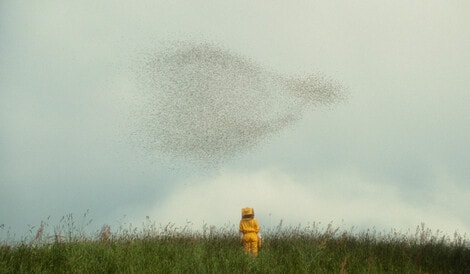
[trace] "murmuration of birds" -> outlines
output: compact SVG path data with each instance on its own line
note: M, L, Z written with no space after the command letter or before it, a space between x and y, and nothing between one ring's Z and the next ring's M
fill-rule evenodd
M145 91L139 113L141 124L139 131L141 146L154 153L206 164L217 164L249 151L253 148L301 119L305 111L318 106L335 104L344 98L342 85L336 81L321 74L315 74L299 77L283 75L264 68L251 59L212 44L205 43L197 44L186 43L174 45L163 50L156 51L146 55L139 69L139 79Z

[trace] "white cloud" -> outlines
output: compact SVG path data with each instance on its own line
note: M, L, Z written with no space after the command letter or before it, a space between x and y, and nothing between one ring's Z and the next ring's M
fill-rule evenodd
M463 220L464 216L453 216L439 205L439 198L426 204L413 204L403 199L400 188L386 182L377 182L369 180L363 175L351 170L320 176L312 175L308 182L301 182L286 174L271 170L265 170L250 173L227 171L215 177L201 181L197 179L189 180L171 195L163 205L157 205L149 216L158 223L172 223L183 226L188 220L197 225L203 222L216 225L235 224L239 221L241 208L245 206L253 206L263 227L276 226L282 220L285 225L306 225L313 222L331 223L349 228L354 226L359 229L374 228L385 230L396 229L405 232L409 230L413 233L416 226L424 223L431 228L449 233L469 231L470 225ZM441 197L449 190L442 184L443 188L435 189L435 196ZM455 207L463 209L466 203L463 199L455 202Z

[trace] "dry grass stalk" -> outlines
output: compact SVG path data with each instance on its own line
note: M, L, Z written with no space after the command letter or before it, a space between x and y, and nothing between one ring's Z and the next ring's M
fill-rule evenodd
M111 235L111 229L109 225L106 224L102 226L100 233L100 240L103 242L109 242Z
M42 221L41 224L38 229L35 237L35 241L39 241L42 237L44 230L44 224Z

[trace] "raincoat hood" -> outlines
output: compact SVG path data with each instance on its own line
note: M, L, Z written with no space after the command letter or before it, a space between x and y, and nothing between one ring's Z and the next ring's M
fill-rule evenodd
M254 216L254 209L249 207L244 207L246 208L242 208L242 218L245 219L253 218Z

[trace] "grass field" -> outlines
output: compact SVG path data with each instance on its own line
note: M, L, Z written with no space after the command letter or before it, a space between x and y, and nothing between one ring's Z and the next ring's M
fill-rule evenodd
M405 234L392 231L388 233L377 232L373 230L358 232L342 230L331 225L321 227L314 224L304 227L283 227L282 223L277 227L263 233L263 245L257 258L243 253L236 225L218 228L205 225L197 232L186 227L180 228L171 225L159 226L149 222L143 228L121 227L112 232L108 225L94 235L85 235L81 228L77 229L71 218L61 225L54 228L54 233L48 234L46 225L41 225L31 237L15 244L2 243L0 250L0 273L470 273L470 248L465 237L457 234L449 236L434 232L422 225L418 226L415 232Z

